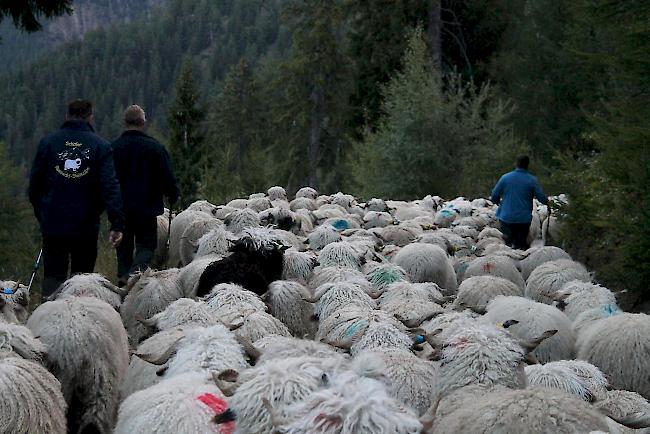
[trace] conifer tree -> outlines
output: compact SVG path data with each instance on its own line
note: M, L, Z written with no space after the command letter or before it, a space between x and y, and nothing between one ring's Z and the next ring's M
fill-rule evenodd
M169 108L168 121L170 130L169 149L181 193L182 206L186 207L196 199L199 182L198 175L199 163L203 149L202 122L205 118L205 114L199 103L199 97L193 74L192 61L185 61L176 84L175 99Z

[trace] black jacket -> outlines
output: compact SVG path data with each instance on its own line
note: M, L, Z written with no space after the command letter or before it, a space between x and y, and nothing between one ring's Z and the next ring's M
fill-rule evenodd
M45 137L40 141L31 171L28 194L43 233L48 235L63 236L77 235L86 231L97 231L100 214L106 209L112 230L122 231L124 227L124 218L121 195L115 172L110 144L95 133L91 125L84 121L73 120L65 122L60 130Z
M126 215L132 217L151 217L161 215L163 211L163 195L168 197L171 203L175 203L179 196L179 192L171 166L169 155L165 149L158 141L142 132L134 130L126 130L112 145L117 176L120 184Z

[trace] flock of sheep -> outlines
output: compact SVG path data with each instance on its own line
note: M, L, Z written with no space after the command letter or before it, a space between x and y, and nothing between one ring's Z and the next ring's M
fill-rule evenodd
M155 268L133 276L125 288L117 288L99 274L74 275L30 315L26 288L6 280L0 303L0 432L5 433L221 433L361 434L382 433L529 433L650 432L650 316L623 312L617 307L616 294L592 282L592 275L560 248L544 245L547 235L557 237L558 222L541 207L535 210L530 232L531 249L524 252L507 247L496 227L495 206L485 199L445 201L429 196L413 202L373 200L360 204L349 194L320 195L312 188L302 188L290 202L283 188L276 187L220 207L201 200L175 216L171 223L169 257L163 265L168 216L159 217L160 250Z

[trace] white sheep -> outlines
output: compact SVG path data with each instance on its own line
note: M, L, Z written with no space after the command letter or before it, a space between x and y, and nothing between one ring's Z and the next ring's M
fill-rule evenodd
M171 223L169 243L168 262L168 266L173 267L178 267L181 263L180 250L181 242L181 238L188 225L195 221L202 220L211 220L215 218L211 214L201 211L188 209L183 211L174 217Z
M570 260L571 258L567 252L558 247L552 246L544 246L542 247L530 249L526 258L521 261L521 268L524 279L527 280L535 268L546 262L561 259L565 259Z
M400 250L394 258L393 262L403 268L409 276L412 282L433 282L442 288L445 293L455 293L457 289L456 275L450 260L446 253L439 247L434 245L421 243L414 243L406 246Z
M82 432L86 429L109 433L114 424L118 406L119 394L119 387L128 367L128 338L119 314L108 304L93 297L66 297L40 305L32 314L27 323L27 327L47 346L47 365L50 370L61 382L62 391L68 405L75 403L75 413L68 427L72 432Z
M118 311L122 302L122 297L126 295L128 291L120 289L115 286L103 276L97 273L88 273L86 274L78 274L65 281L59 288L50 298L53 299L65 296L83 296L94 297L106 302Z
M283 280L294 280L302 284L306 284L310 277L317 263L317 258L312 252L300 252L295 249L291 248L284 252L283 261L283 272L282 276Z
M457 295L454 301L454 305L458 307L467 307L479 313L484 313L488 303L498 295L515 296L523 296L523 290L511 281L503 278L490 275L481 275L468 278L462 281L459 286Z
M526 285L525 296L537 301L550 304L555 300L556 294L562 287L565 283L575 280L587 282L591 282L591 276L583 265L575 261L563 259L545 262L534 269L528 278Z
M476 258L470 262L463 275L465 279L475 276L489 275L503 278L515 283L522 293L526 284L520 272L517 268L513 260L506 256L492 255Z
M314 312L314 306L304 299L311 297L310 291L299 282L286 281L275 281L270 284L267 294L266 299L270 309L270 313L284 323L292 334L296 336L313 338L316 330L316 322L313 318Z
M335 242L341 241L341 234L328 224L327 226L321 226L316 228L313 232L308 235L306 242L310 247L313 251L318 251L322 249L329 244Z
M590 402L606 394L607 390L608 382L603 373L595 366L583 361L575 360L563 360L547 363L542 365L538 364L527 366L525 370L527 381L530 386L540 386L557 389L576 396L583 400Z

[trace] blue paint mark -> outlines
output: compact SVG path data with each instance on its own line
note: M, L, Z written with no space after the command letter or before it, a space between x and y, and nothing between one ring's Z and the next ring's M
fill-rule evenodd
M11 294L9 295L13 294L13 292L12 288L2 288L3 292L3 294Z

